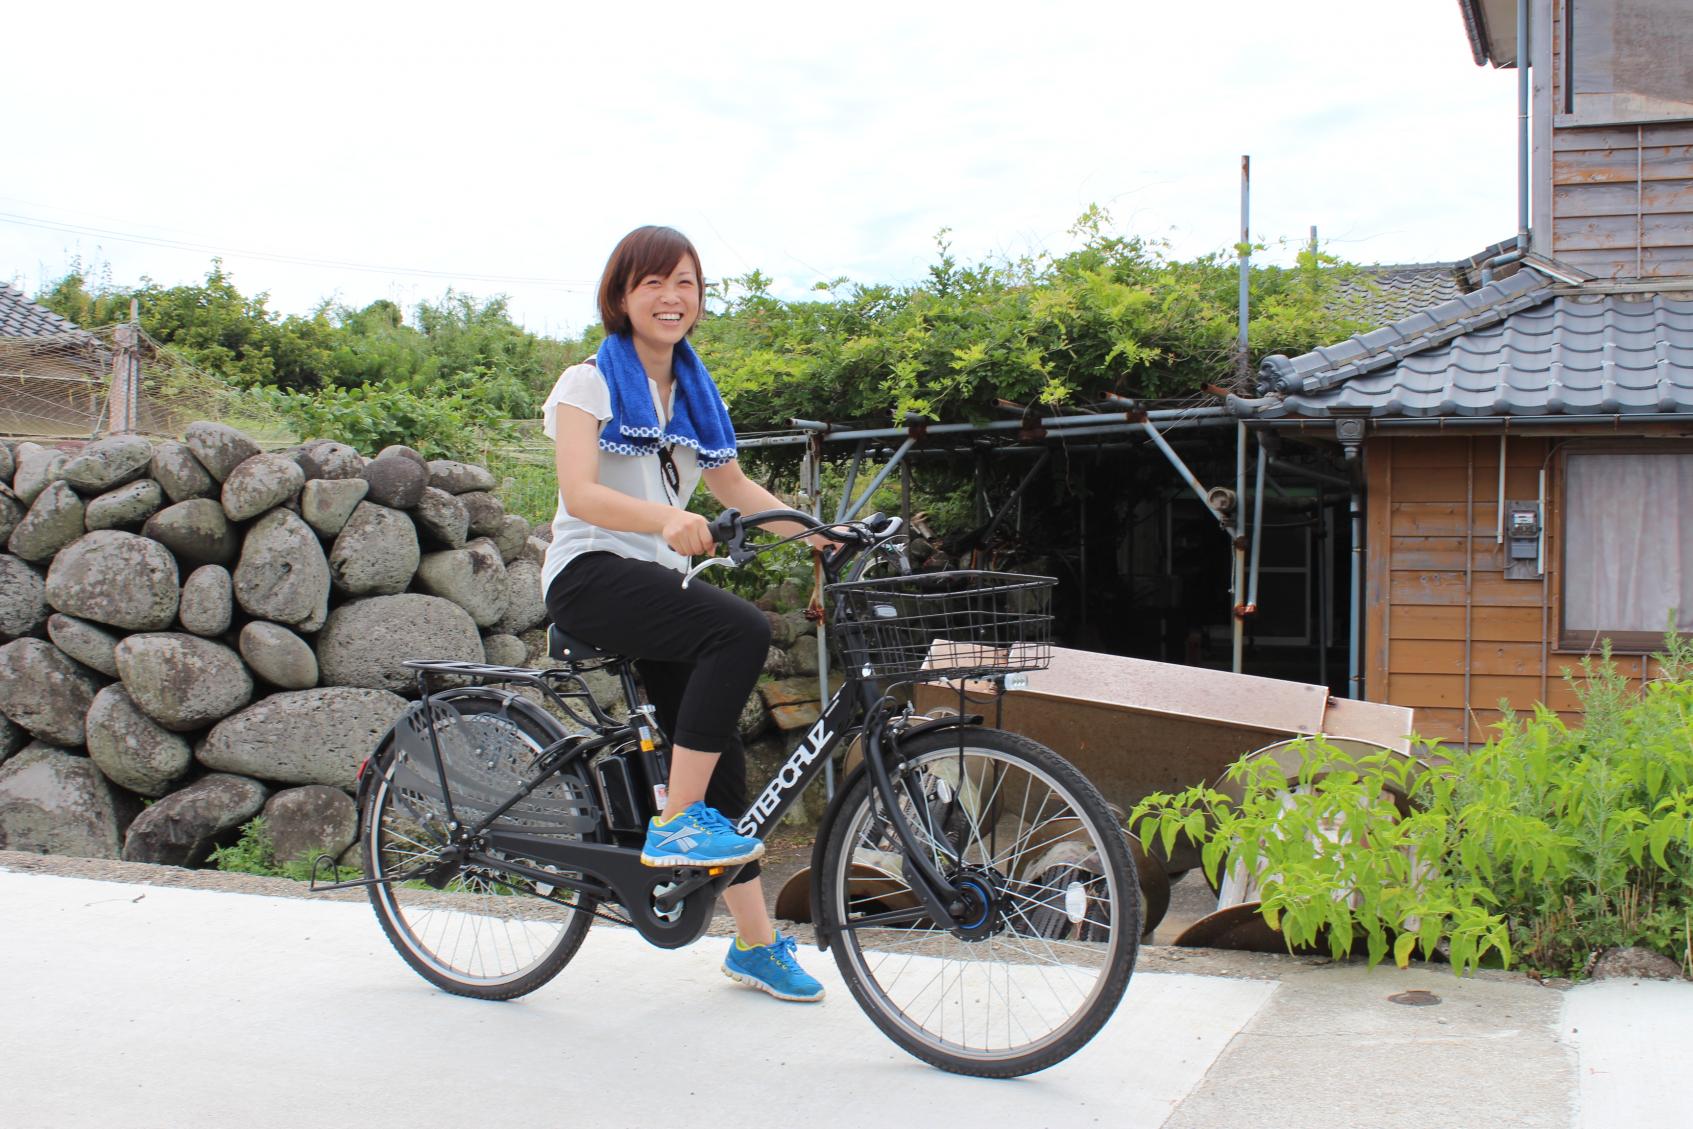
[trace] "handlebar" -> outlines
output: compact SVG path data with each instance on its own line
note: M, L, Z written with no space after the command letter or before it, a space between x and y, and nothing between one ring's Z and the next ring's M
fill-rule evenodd
M708 524L713 540L726 546L727 557L714 557L700 563L687 573L683 587L698 573L713 565L742 566L770 546L749 547L744 543L747 532L775 522L786 522L802 526L806 532L787 538L791 540L819 532L838 544L823 553L824 573L832 579L848 557L863 549L885 541L899 531L902 523L900 519L878 513L860 521L824 522L802 511L784 508L744 515L732 507L720 514Z

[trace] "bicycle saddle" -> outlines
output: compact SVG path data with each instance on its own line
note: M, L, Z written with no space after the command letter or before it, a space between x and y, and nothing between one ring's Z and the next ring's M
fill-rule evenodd
M548 655L554 659L581 662L592 661L612 657L611 654L567 634L555 625L549 624L548 631Z

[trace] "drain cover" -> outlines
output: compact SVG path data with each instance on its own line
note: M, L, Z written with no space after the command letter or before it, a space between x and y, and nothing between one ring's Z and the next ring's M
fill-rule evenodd
M1412 989L1387 997L1388 1001L1397 1004L1408 1006L1429 1006L1441 1003L1441 998L1429 991L1421 989Z

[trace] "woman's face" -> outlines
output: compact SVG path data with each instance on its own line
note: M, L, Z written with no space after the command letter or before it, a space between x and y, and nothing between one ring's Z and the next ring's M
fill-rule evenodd
M634 281L625 298L625 309L630 321L632 333L637 340L652 347L667 349L681 341L698 320L701 312L701 283L691 257L685 253L667 276L651 274Z

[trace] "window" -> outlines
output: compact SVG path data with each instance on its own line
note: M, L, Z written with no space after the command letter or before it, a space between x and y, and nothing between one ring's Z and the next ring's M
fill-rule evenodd
M1605 451L1569 453L1565 460L1561 645L1584 650L1596 647L1600 639L1609 638L1618 650L1648 651L1657 650L1673 610L1678 631L1693 631L1693 452L1627 453Z
M1688 0L1566 0L1565 110L1585 121L1621 122L1693 116L1693 18L1689 18Z

